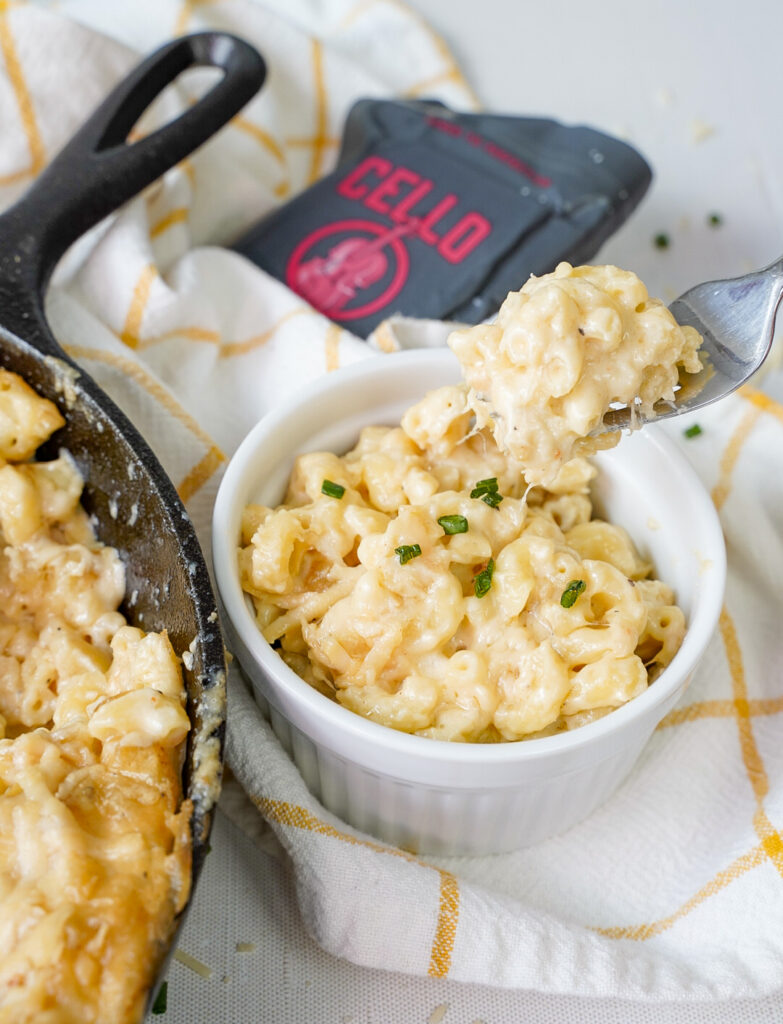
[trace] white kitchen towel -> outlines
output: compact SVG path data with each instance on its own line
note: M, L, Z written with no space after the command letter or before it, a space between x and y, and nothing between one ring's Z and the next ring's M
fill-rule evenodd
M229 764L261 814L232 816L263 843L273 842L292 867L303 917L314 937L330 952L367 966L540 991L653 999L707 999L767 994L783 985L783 743L783 637L780 594L783 577L783 409L752 390L699 417L702 434L683 440L680 423L670 426L719 506L729 549L729 584L721 627L683 703L664 720L626 785L590 819L559 838L509 856L444 861L418 859L358 834L319 807L270 732L236 671L230 680ZM62 0L56 5L0 0L0 206L16 198L112 84L146 51L178 32L210 27L232 30L260 47L270 66L269 81L260 95L214 140L73 249L57 273L47 306L56 336L140 426L174 481L208 550L212 501L227 457L263 412L307 381L356 359L383 356L308 308L284 287L221 246L263 213L331 168L345 112L358 95L434 95L463 108L473 100L446 48L417 15L395 0L138 0L131 4ZM440 328L409 321L380 335L384 346L430 344ZM164 117L187 103L192 81L170 95L157 114Z

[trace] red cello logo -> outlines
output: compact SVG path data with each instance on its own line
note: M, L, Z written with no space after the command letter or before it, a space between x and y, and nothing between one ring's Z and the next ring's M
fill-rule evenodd
M386 307L399 293L408 277L409 269L409 254L400 236L412 233L416 227L416 220L390 228L374 222L363 220L342 220L325 225L306 236L294 249L286 269L286 284L317 309L335 320L347 321L369 316Z

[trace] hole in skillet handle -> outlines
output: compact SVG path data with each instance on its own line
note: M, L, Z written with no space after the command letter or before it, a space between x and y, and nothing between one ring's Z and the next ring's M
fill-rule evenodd
M45 169L18 203L0 217L0 284L15 285L43 320L42 296L53 269L66 250L87 231L139 193L199 147L230 120L258 92L266 76L266 65L256 50L244 41L225 33L207 32L178 38L149 56L119 83ZM125 141L136 123L157 97L184 72L195 67L217 67L224 75L194 104L170 122L132 143ZM0 321L9 324L0 306ZM62 357L60 349L50 353Z
M187 512L157 458L126 416L89 376L69 359L52 336L44 312L44 289L57 262L74 241L202 144L244 106L263 84L266 66L255 50L240 39L221 33L205 33L175 40L146 59L119 84L57 156L20 201L0 217L0 365L21 374L36 391L55 402L66 417L66 424L40 453L51 458L61 446L71 451L85 479L84 505L97 522L99 539L119 549L126 567L127 587L123 609L130 622L147 630L167 629L180 656L192 645L192 667L186 670L189 715L193 726L187 744L183 774L184 796L192 799L192 893L207 852L212 816L219 791L225 716L225 659L214 597L204 559ZM211 90L175 120L130 145L124 139L152 101L186 69L198 66L217 66L224 75ZM172 925L167 948L161 948L154 970L159 977L166 969L185 911Z

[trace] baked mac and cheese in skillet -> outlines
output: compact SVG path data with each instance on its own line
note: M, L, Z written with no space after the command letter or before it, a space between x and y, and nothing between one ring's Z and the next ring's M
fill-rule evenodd
M187 901L190 884L190 805L182 800L180 775L184 740L190 726L179 662L165 634L147 634L128 625L118 609L124 594L124 570L117 551L98 542L80 502L82 480L67 452L48 462L30 461L39 445L64 423L58 410L15 375L0 369L0 1024L121 1024L138 1021L177 914Z
M239 557L242 586L253 601L260 631L298 675L340 704L381 724L426 737L471 742L513 741L573 728L603 715L641 693L676 654L686 627L671 588L657 579L622 527L594 518L588 488L595 471L583 457L570 457L613 401L635 401L647 411L657 400L672 397L679 373L697 371L699 335L679 327L634 275L611 267L574 269L563 263L554 274L531 282L506 300L497 326L479 326L455 333L449 341L462 363L466 384L436 389L406 412L399 427L366 427L355 448L343 456L321 452L298 457L281 507L249 506L244 513Z

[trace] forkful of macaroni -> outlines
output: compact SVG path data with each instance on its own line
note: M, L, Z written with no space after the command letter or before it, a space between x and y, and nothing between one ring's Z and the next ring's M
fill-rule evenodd
M696 410L736 390L761 364L771 348L776 311L783 291L783 259L765 269L741 278L697 285L666 308L660 300L651 297L637 275L613 266L573 266L562 262L552 274L531 278L519 291L508 294L495 322L454 331L448 341L461 363L478 428L489 427L499 445L524 466L528 483L548 485L568 459L617 445L622 428L637 428L649 421Z

